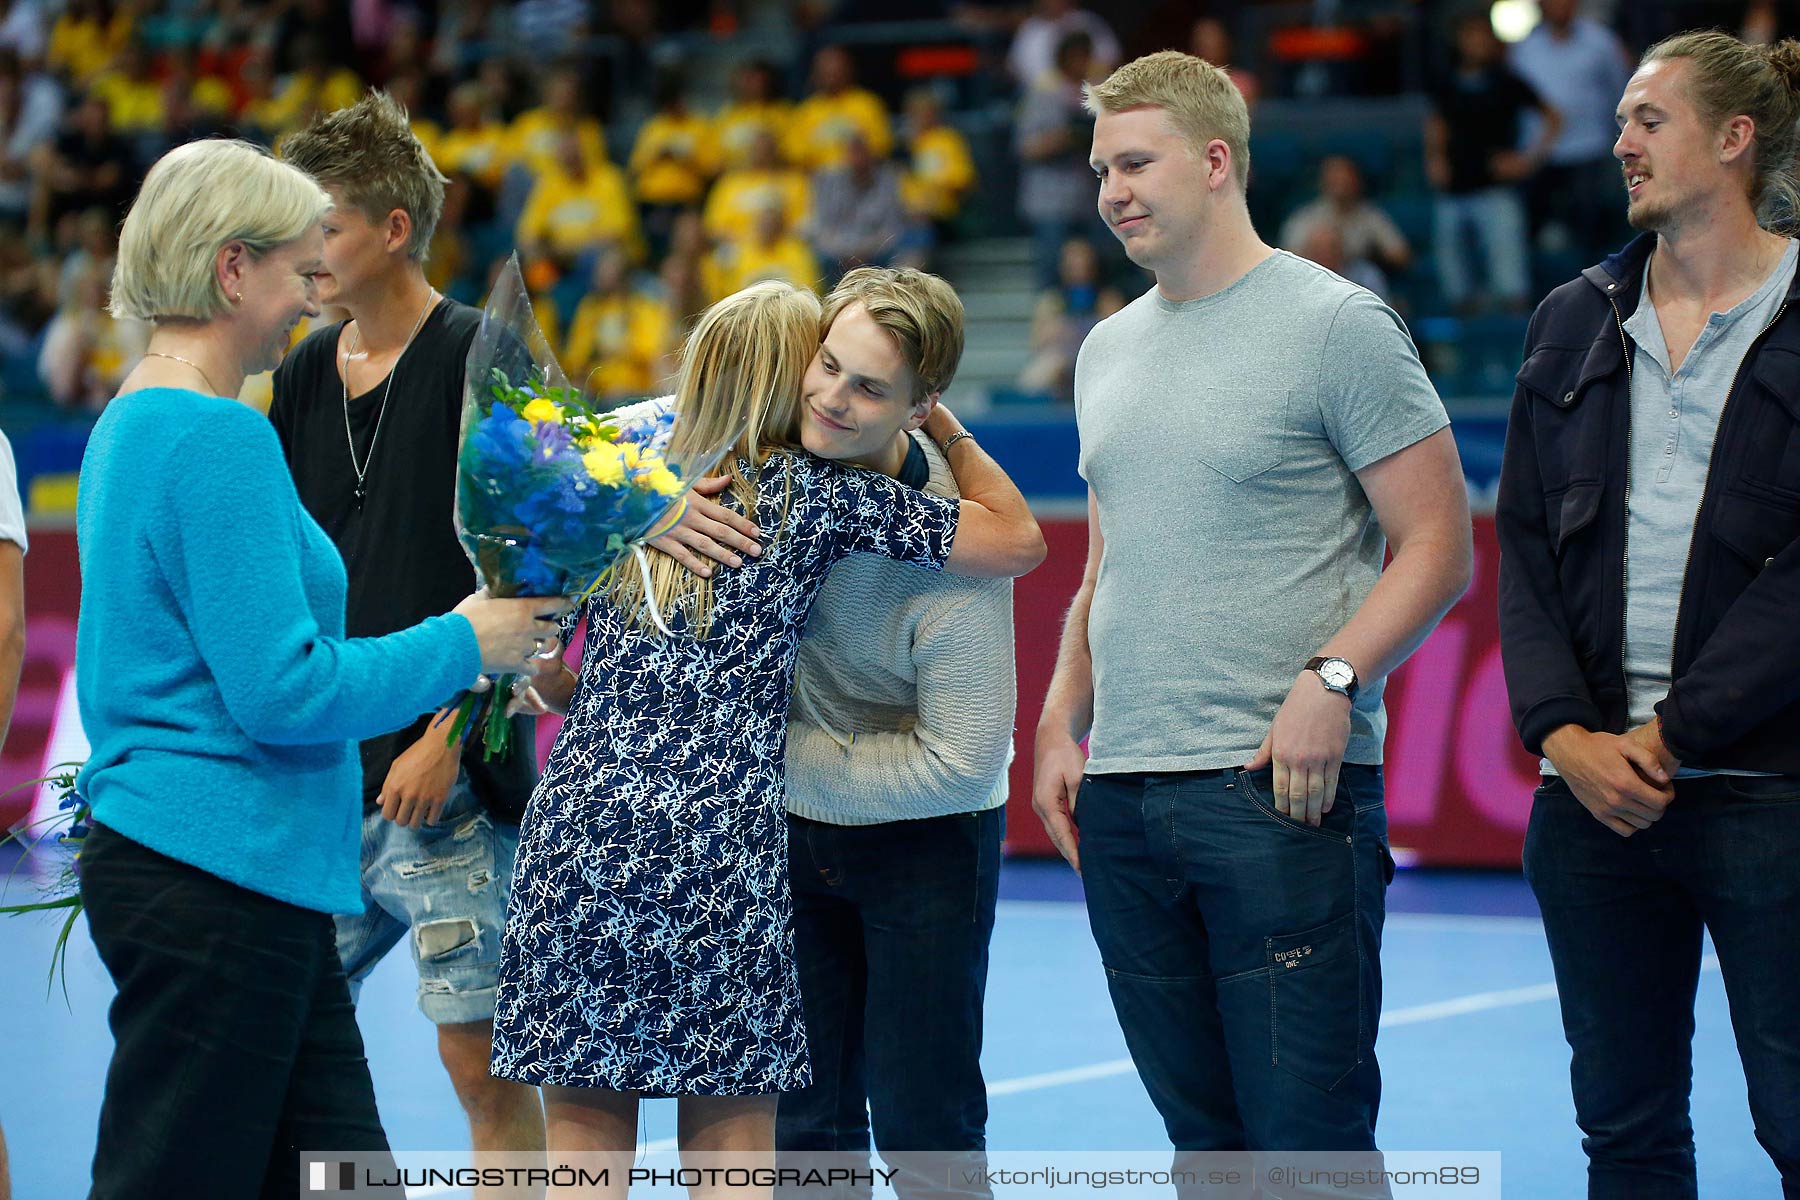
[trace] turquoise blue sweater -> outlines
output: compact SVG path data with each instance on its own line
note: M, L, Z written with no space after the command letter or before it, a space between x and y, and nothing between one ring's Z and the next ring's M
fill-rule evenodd
M466 686L480 671L479 646L467 619L449 614L382 638L345 639L346 569L334 545L302 507L269 421L237 402L177 388L128 392L105 409L88 444L79 481L77 522L82 581L76 664L78 706L92 752L78 785L97 819L135 842L251 890L312 910L360 912L361 779L353 741L404 726Z

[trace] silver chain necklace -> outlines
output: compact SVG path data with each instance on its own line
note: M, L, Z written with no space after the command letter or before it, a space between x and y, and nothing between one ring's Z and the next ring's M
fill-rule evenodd
M392 387L401 361L438 300L434 287L429 291L426 304L388 374L368 453L360 464L357 460L350 420L348 380L351 356L360 344L360 324L355 328L350 346L346 349L341 380L344 422L350 458L356 477L355 498L359 508L366 497L365 477L372 461Z

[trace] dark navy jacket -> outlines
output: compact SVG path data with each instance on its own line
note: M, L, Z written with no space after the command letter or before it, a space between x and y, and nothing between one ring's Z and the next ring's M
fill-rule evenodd
M1546 734L1569 722L1594 731L1624 733L1627 719L1624 647L1630 372L1635 348L1622 329L1639 299L1654 236L1646 235L1550 294L1532 316L1511 411L1496 514L1502 556L1499 593L1502 652L1513 718L1526 747L1537 754ZM1800 773L1800 302L1798 278L1773 322L1750 347L1725 403L1688 556L1675 633L1671 691L1656 707L1667 746L1685 765Z

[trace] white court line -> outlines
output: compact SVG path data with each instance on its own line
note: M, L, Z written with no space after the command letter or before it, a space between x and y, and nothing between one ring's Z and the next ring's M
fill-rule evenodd
M1472 1013L1522 1005L1555 998L1558 994L1554 982L1517 988L1473 994L1384 1012L1379 1026L1384 1029L1429 1022ZM989 1097L1022 1093L1129 1073L1135 1069L1131 1058L1121 1058L1079 1067L994 1082L988 1086ZM1707 955L1702 960L1702 971L1718 971L1717 956Z
M1544 983L1516 988L1477 993L1382 1012L1380 1028L1390 1029L1555 999L1558 993L1555 983ZM986 1089L990 1099L1129 1074L1136 1069L1128 1056L1082 1066L991 1082ZM1542 928L1534 917L1456 917L1454 928L1471 931L1512 932ZM1393 914L1388 923L1415 924L1441 928L1446 919L1430 914ZM669 1138L646 1143L641 1152L650 1154L665 1153L678 1149L677 1139ZM1055 903L1078 910L1083 906L1073 902L1002 902L1003 910L1008 906L1032 908ZM451 1194L459 1189L441 1186L408 1193L417 1198ZM1703 973L1719 970L1718 957L1708 954L1700 961Z
M1542 923L1538 917L1520 915L1448 914L1401 912L1389 912L1385 918L1385 926L1429 932L1522 933L1542 933ZM1085 905L1079 901L1032 901L1006 900L997 903L998 915L1010 918L1071 919L1086 917Z

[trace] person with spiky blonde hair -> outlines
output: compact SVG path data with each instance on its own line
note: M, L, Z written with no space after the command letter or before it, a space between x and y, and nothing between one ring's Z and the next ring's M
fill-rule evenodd
M271 415L303 503L337 544L349 574L348 628L353 636L379 636L471 588L476 576L455 534L452 509L465 360L482 314L436 293L423 269L443 204L445 179L411 130L406 111L382 91L370 91L357 104L321 116L279 144L281 158L317 179L333 202L324 217L324 271L317 277L321 303L343 309L351 319L322 326L300 342L276 371ZM370 971L402 940L408 941L419 974L418 1007L436 1025L439 1054L467 1117L478 1166L484 1152L542 1150L545 1141L541 1102L535 1090L492 1078L487 1071L495 983L520 811L536 777L528 722L510 759L489 764L477 749L453 747L431 713L420 713L409 725L361 743L363 911L337 921L337 947L355 997Z

